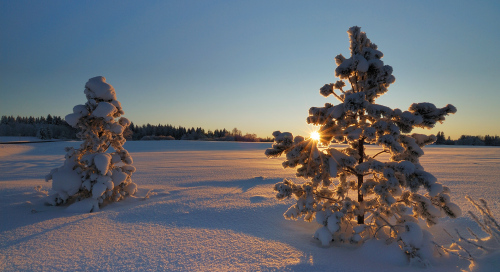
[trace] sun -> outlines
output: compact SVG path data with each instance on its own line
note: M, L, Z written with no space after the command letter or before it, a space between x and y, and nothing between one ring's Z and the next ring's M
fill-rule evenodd
M319 141L320 139L320 134L316 131L312 132L311 131L310 138L316 141Z

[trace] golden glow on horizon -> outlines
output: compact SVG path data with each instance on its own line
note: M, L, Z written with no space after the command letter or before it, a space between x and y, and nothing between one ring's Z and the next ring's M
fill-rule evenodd
M320 134L316 131L314 131L310 133L310 138L316 141L319 141L320 139Z

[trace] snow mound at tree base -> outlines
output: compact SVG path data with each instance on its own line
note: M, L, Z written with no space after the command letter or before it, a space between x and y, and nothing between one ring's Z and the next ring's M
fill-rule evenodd
M74 213L86 213L95 212L99 211L99 204L97 200L93 198L88 198L83 200L75 202L68 207L66 209L67 212Z

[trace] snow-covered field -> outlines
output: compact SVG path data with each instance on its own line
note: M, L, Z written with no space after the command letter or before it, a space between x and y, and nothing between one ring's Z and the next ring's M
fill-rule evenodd
M395 244L387 245L378 241L370 241L362 246L339 246L323 247L312 236L319 225L300 221L286 221L282 215L294 200L279 202L274 198L273 185L286 177L295 179L293 170L281 168L281 159L267 159L263 153L270 143L201 142L185 141L139 141L126 143L124 147L131 153L137 170L132 179L140 187L137 195L120 202L105 206L98 213L78 214L67 212L64 207L44 206L44 195L33 188L41 184L46 191L51 187L43 178L51 169L63 165L65 146L79 146L79 142L55 142L17 145L0 145L0 271L273 271L459 271L469 269L469 262L445 257L428 269L409 267L405 256ZM475 210L463 197L469 195L474 199L485 198L496 218L500 218L500 148L476 147L443 147L431 146L424 149L426 153L422 158L423 166L445 185L450 187L456 203L462 207L465 216L455 220L446 220L431 229L436 241L442 244L451 243L442 228L463 230L467 227L482 233L466 212ZM500 256L497 252L477 260L474 267L475 271L498 271Z

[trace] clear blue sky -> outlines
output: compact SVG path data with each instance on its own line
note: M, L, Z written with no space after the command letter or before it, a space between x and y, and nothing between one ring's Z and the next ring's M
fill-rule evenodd
M195 1L23 1L0 0L0 115L43 116L49 114L62 116L71 113L74 105L85 103L84 85L89 78L102 74L114 86L126 116L136 124L171 124L176 126L237 129L264 137L277 130L305 135L310 129L305 122L310 106L322 106L325 102L338 103L334 99L320 96L318 89L326 83L334 82L335 56L340 53L349 55L348 27L359 25L385 55L384 63L393 66L396 82L377 103L396 108L406 109L414 102L431 102L440 108L451 102L459 111L429 133L444 131L446 136L457 138L462 134L481 135L500 135L500 64L500 1Z

